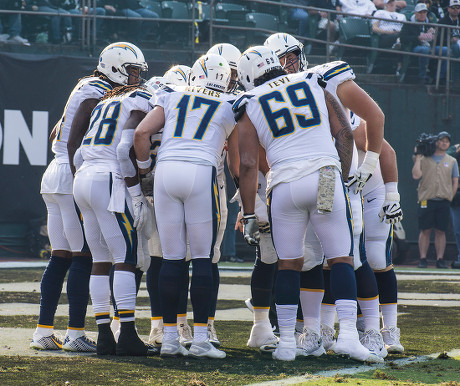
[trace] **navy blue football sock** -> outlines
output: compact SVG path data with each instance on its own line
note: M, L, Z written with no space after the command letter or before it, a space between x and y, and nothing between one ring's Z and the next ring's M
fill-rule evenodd
M300 272L292 270L278 270L277 277L275 287L275 299L277 305L298 305L299 301L300 287Z
M322 302L324 304L334 305L335 303L335 299L332 294L330 282L330 278L331 272L329 269L324 269L323 271L324 285L324 294Z
M62 290L64 279L69 268L72 262L72 258L66 258L54 256L51 256L48 264L42 278L40 287L41 291L40 310L38 325L53 326L54 322L54 317Z
M84 328L85 324L85 320L88 302L89 300L89 282L91 274L92 264L92 258L89 256L74 256L69 270L67 282L67 295L69 303L69 327L74 328Z
M379 292L379 298L380 304L393 304L397 303L397 281L394 269L384 272L376 272L375 275L377 281Z
M151 258L151 263L146 276L146 282L147 290L149 294L150 303L151 307L151 317L158 317L162 316L159 293L158 283L160 270L162 265L163 259L155 256Z
M118 313L118 309L116 303L114 295L113 286L114 275L115 265L112 265L109 276L110 290L110 295L112 304L114 311L114 317L119 317Z
M366 260L361 267L355 271L356 282L357 290L357 298L362 299L367 299L374 298L378 296L378 290L376 278L374 273Z
M343 299L354 300L356 301L357 297L357 292L356 281L353 267L347 263L335 263L331 268L330 280L331 290L332 296L337 300Z
M300 274L300 288L305 289L317 289L321 290L324 289L325 284L323 272L323 265L318 265L308 271L302 271Z
M210 306L209 315L207 315L211 318L215 317L217 302L219 288L220 280L218 265L217 263L213 263L212 266L212 280L213 278L212 287L211 302Z
M164 323L177 323L177 310L182 288L182 283L184 276L184 267L187 265L185 259L179 260L168 260L164 259L162 264L159 277L159 290Z
M194 324L207 324L211 301L212 283L213 279L212 274L212 264L210 258L202 258L198 259L193 259L192 264L192 276L190 288L190 293L194 316Z
M183 265L183 269L180 284L181 288L177 312L178 315L187 315L187 305L188 301L189 289L190 276L189 271L190 261L188 261Z
M138 294L140 287L142 279L144 273L141 269L137 268L136 267L135 273L136 291L136 295Z
M276 268L277 264L269 264L263 263L258 257L255 262L251 278L251 286L252 302L253 306L258 307L270 307L275 276Z

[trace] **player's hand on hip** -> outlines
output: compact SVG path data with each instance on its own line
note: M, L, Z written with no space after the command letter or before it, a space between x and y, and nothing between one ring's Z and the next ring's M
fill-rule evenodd
M259 245L260 236L259 229L258 220L255 214L244 214L241 220L243 224L243 232L244 238L249 245L254 246Z

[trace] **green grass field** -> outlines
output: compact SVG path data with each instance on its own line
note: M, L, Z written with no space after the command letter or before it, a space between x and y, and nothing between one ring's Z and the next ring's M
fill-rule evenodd
M460 307L400 306L399 326L402 332L401 342L405 347L405 355L391 355L386 361L387 367L381 368L366 366L363 372L351 375L334 375L338 370L361 365L353 361L330 354L320 358L300 358L293 362L287 363L272 360L270 355L248 348L246 344L251 326L251 322L231 321L216 321L216 328L227 356L224 360L163 359L159 357L142 358L104 357L65 354L45 357L32 356L0 356L0 385L32 384L37 385L100 385L116 384L135 385L147 384L156 385L240 385L270 381L284 380L290 377L307 376L297 384L314 385L327 385L341 383L356 385L406 385L433 384L458 385L460 378L460 357L430 360L405 366L398 365L398 359L417 357L433 353L460 349ZM447 283L443 281L406 280L400 284L400 292L460 293L458 282ZM39 281L43 269L28 269L15 272L11 270L0 270L0 283L31 281ZM37 321L35 316L14 316L0 316L1 327L34 328ZM0 303L34 303L38 301L37 293L2 292ZM148 335L151 321L140 318L137 322L140 335ZM240 301L227 300L218 302L218 309L243 307ZM227 284L249 284L248 278L226 277L221 281ZM55 329L66 329L67 317L56 317ZM90 314L87 318L87 331L97 331L94 319ZM313 375L324 371L332 371L327 378ZM62 296L61 303L67 303L67 296ZM147 301L140 297L139 303Z

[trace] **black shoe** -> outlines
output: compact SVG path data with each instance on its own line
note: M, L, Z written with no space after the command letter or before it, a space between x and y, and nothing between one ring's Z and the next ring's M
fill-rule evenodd
M97 345L96 349L97 355L116 355L116 342L114 338L113 334L110 328L110 323L98 324L98 332Z
M139 337L136 330L133 322L122 322L120 328L120 335L118 341L116 345L116 356L151 356L159 353L159 348L149 344L144 343Z
M428 267L427 260L425 257L424 259L420 259L420 261L418 265L418 268L426 268Z
M436 263L436 267L439 268L447 269L448 267L444 261L443 259L438 259Z
M455 260L457 261L453 261L451 265L452 268L455 269L460 269L460 260Z

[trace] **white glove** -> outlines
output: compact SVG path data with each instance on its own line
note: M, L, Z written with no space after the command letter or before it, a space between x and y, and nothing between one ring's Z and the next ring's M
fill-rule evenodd
M380 222L384 221L389 224L394 224L400 222L403 218L403 214L402 210L400 206L400 197L399 193L391 192L393 193L386 193L385 200L381 209L379 213Z
M231 203L238 202L240 207L242 207L242 202L239 189L237 189L233 197L231 198L229 202Z
M153 175L152 171L147 172L149 173L144 174L140 174L140 180L141 190L144 196L149 197L153 197Z
M146 198L142 195L133 196L132 199L133 208L134 216L134 221L133 225L136 230L144 235L147 239L147 240L151 238L153 230L152 227L152 217L151 210L148 205Z
M355 186L354 193L357 194L363 189L366 183L371 177L377 165L379 158L379 154L371 151L368 151L365 156L363 163L361 165L349 179L346 186L350 189L352 185L356 184Z
M147 272L151 262L151 258L149 254L148 247L148 242L145 238L142 232L137 232L138 238L137 259L137 263L136 267L140 269L141 271L146 272Z
M244 238L249 245L254 246L259 245L260 235L259 231L258 220L254 214L250 214L248 215L243 215L241 220L243 224L243 232Z

